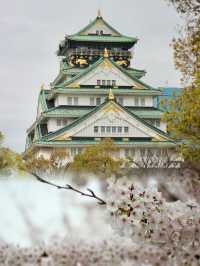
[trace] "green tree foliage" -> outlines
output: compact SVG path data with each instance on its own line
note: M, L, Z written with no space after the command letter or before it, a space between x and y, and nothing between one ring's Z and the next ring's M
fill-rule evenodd
M191 161L196 162L200 162L200 1L196 0L167 0L172 3L185 20L185 25L181 30L178 38L173 40L174 56L176 68L180 70L182 74L182 80L184 87L182 94L174 100L169 103L169 111L165 114L164 119L168 124L168 129L175 138L185 140L181 147L181 151L185 159Z
M8 148L3 147L3 135L0 131L0 175L8 175L10 174L12 170L23 171L25 170L24 166L24 162L20 154L17 153L13 151Z
M113 174L114 174L118 173L123 163L123 160L119 159L115 156L118 151L118 147L115 145L111 139L105 139L99 143L88 147L81 153L76 156L75 155L74 161L71 166L70 168L74 171L79 173L83 172L96 174L101 177L105 178Z
M25 167L28 172L32 173L43 174L47 174L52 176L59 175L63 174L62 175L66 174L66 172L69 166L68 160L68 152L64 149L53 149L49 159L45 159L43 156L37 157L36 156L34 152L34 150L30 150L26 153L25 158Z

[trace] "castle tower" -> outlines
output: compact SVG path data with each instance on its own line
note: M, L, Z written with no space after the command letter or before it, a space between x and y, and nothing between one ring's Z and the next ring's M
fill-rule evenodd
M66 35L63 41L59 45L57 54L60 59L60 67L59 74L50 85L50 89L41 89L38 100L37 115L36 121L27 131L27 137L26 150L34 148L36 156L40 156L49 157L53 148L66 148L69 152L71 160L88 145L94 144L107 137L112 138L115 143L120 147L120 157L134 156L141 150L150 149L154 151L164 149L174 150L176 145L166 132L166 125L161 121L162 111L155 106L155 99L162 94L161 91L147 84L141 80L147 72L131 67L131 62L132 54L130 49L138 42L137 38L130 37L123 35L107 23L99 11L97 17L88 25L75 34L71 35Z

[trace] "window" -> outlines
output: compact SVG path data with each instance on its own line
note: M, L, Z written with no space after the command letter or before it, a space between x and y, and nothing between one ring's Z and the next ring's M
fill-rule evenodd
M100 86L101 84L101 80L97 80L97 85Z
M118 103L122 105L123 105L123 97L118 97Z
M118 127L118 133L122 133L122 127Z
M67 97L67 103L68 105L72 105L72 97Z
M78 97L74 97L74 105L78 105Z
M129 128L128 127L124 127L124 133L128 133L129 132Z
M111 86L111 80L107 80L107 86Z
M103 30L102 31L101 29L100 34L103 35Z
M102 80L102 85L105 86L106 84L106 80Z
M95 105L95 101L94 97L90 97L90 106L94 106Z
M63 121L62 121L64 126L68 124L68 119L66 118L64 118Z
M116 86L116 80L112 80L112 86Z
M94 133L98 133L98 126L95 126L94 129Z
M101 103L101 99L102 98L98 97L96 99L96 105L100 105Z
M111 127L109 126L106 127L106 132L109 133L111 132Z
M105 126L101 126L101 133L105 133Z
M142 97L141 100L141 106L145 106L145 97Z
M112 133L116 133L116 127L114 125L112 128Z
M96 31L96 35L99 35L99 31L97 29Z
M160 120L158 119L155 120L155 125L156 127L160 127Z
M57 119L57 126L62 126L62 120L61 119Z
M139 106L139 97L136 96L134 99L135 103L135 106Z

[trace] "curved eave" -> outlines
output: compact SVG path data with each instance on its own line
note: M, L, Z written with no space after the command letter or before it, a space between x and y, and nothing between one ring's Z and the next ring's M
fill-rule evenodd
M153 141L149 142L141 141L114 141L115 144L121 147L125 147L129 148L132 147L136 147L141 148L139 147L158 148L164 148L162 147L169 148L174 148L179 144L177 143L167 141L165 142ZM66 145L69 147L80 146L78 147L83 147L96 144L100 142L99 141L91 140L81 140L83 141L77 140L71 140L67 141L38 141L33 144L33 145L41 147L56 147L54 146L61 147L65 147L66 149Z
M111 88L65 88L59 87L57 88L52 90L52 92L51 97L56 94L75 94L86 95L90 95L91 93L95 95L108 95L109 89ZM142 95L157 96L161 96L162 94L162 92L158 90L154 90L146 89L145 90L141 89L137 89L129 88L130 89L122 88L113 88L112 90L115 95L117 96L118 94L121 95Z

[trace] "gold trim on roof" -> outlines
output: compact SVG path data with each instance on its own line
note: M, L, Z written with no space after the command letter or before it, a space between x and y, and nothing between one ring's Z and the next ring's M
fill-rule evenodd
M115 99L114 95L112 91L112 88L111 90L110 88L109 93L108 99L110 100L114 100Z
M104 58L108 58L109 57L109 53L107 48L105 48L104 51Z

